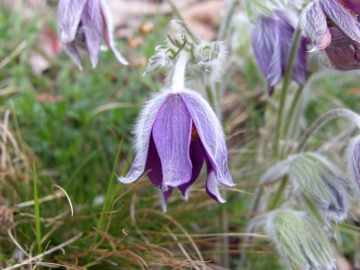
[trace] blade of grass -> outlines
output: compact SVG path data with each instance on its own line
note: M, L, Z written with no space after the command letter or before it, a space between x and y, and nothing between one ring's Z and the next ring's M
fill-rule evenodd
M108 206L111 201L110 198L111 190L113 189L113 185L114 179L116 175L116 171L117 165L119 161L119 157L121 152L122 147L124 138L124 135L123 135L119 145L119 147L115 158L115 162L114 162L112 171L111 175L103 205L102 210L102 214L101 214L99 219L97 228L98 228L97 232L94 237L94 244L98 241L99 233L98 233L102 226L104 219L104 211L105 213L108 209Z
M108 186L104 203L103 208L104 211L108 210L108 206L110 202L111 203L110 199L110 195L112 188L115 176L116 176L116 170L120 155L123 144L124 138L124 134L121 139L117 153L115 159L113 166L112 175L111 173L110 181Z
M38 253L42 253L41 240L42 236L41 234L40 215L39 199L38 194L37 183L37 179L35 162L33 159L33 165L34 191L34 203L35 217L36 233L37 245Z
M67 182L64 189L67 190L69 189L70 185L74 184L73 183L73 181L77 175L83 168L92 158L96 156L101 149L98 149L94 151L84 159L81 163L75 170L72 174L67 181Z

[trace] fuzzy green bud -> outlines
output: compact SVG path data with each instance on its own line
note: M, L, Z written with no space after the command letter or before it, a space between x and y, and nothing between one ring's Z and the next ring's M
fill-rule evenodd
M348 195L345 182L342 178L342 173L336 166L324 157L314 153L304 153L293 156L292 166L290 166L290 179L294 185L301 193L308 207L315 206L320 214L324 219L338 222L342 221L346 218L348 207Z
M280 253L285 260L288 269L302 269L333 270L337 269L333 253L328 239L320 224L315 221L305 213L297 211L285 209L280 209L267 214L267 218L265 228L266 233L276 245Z

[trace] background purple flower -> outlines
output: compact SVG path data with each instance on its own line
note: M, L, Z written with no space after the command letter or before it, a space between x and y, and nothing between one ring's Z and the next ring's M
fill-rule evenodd
M272 94L275 86L279 81L285 72L291 48L291 45L295 30L295 26L291 19L282 11L277 10L270 16L266 16L264 15L259 17L252 32L252 45L257 62L261 72L268 82L268 86L269 94ZM305 83L307 70L306 61L306 39L302 37L298 48L292 72L292 77L297 83L301 85Z
M340 70L347 70L358 69L360 66L360 55L359 51L360 45L360 25L358 21L359 16L360 5L357 1L349 0L319 0L310 4L304 12L302 17L301 24L306 36L310 38L315 45L314 50L325 50L326 53L333 67Z
M115 48L112 35L112 18L106 3L104 0L59 0L57 16L60 38L64 45L66 51L81 70L82 68L82 62L77 47L84 47L88 52L93 68L95 68L97 64L99 56L101 43L103 38L110 49L122 64L127 65L128 63Z

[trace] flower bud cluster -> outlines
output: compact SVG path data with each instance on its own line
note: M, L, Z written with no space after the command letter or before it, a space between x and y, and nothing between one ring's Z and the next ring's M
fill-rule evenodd
M177 60L177 56L182 52L188 55L189 59L188 66L187 64L186 80L201 79L202 83L210 84L220 80L222 73L223 64L227 56L227 47L223 42L219 41L210 42L199 38L190 30L186 24L180 21L173 21L173 23L179 25L181 28L181 33L178 38L172 38L169 34L164 44L156 47L156 53L149 59L148 66L144 74L145 75L152 73L162 67L166 68L168 72L168 81L172 78L174 71L174 64Z

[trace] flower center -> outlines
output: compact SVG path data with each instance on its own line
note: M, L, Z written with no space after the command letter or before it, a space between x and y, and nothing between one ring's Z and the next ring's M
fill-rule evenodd
M199 135L197 131L196 126L195 127L194 123L192 123L191 138L191 140L192 142L198 139L199 139Z

